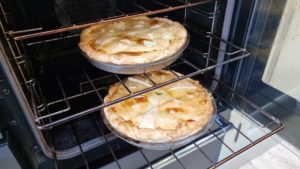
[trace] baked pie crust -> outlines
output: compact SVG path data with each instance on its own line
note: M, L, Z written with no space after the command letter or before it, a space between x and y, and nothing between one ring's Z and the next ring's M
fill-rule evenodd
M165 143L184 139L196 133L206 126L213 116L214 108L211 96L197 81L188 78L171 84L132 98L104 108L104 118L113 129L134 140L150 143ZM142 75L135 75L124 80L124 82L133 93L146 88L152 86L151 80ZM125 96L129 94L123 85L119 83L115 83L109 90L109 94L104 98L105 102L109 102L118 98ZM147 76L151 78L156 84L162 83L176 77L171 71L162 70L148 73ZM176 73L180 76L182 74Z
M130 65L147 63L157 61L177 53L185 44L187 40L187 30L179 23L166 18L151 18L144 16L137 17L119 20L114 22L101 23L85 29L81 33L79 46L82 51L90 58L96 61L121 65Z

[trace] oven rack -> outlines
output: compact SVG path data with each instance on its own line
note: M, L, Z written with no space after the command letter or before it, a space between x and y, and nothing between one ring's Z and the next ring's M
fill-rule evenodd
M199 163L200 168L217 168L231 159L241 154L284 128L284 125L276 118L271 115L266 111L256 105L243 96L238 94L231 88L223 82L210 77L208 77L219 83L219 88L215 91L211 91L216 99L218 107L218 114L213 126L204 134L189 144L176 149L170 149L162 152L157 156L153 157L151 151L159 152L156 150L149 150L135 147L128 144L134 151L130 155L135 155L135 161L139 161L139 166L135 166L135 168L162 168L168 165L175 165L176 168L180 168L187 169L189 164L185 161L185 157L189 155L193 155L196 157L193 153L197 153L197 157L199 157L199 161L204 160L210 164L206 166L203 166L204 163ZM134 166L126 166L128 160L126 156L119 157L118 153L113 148L110 136L104 134L103 127L104 124L99 116L91 115L90 119L94 126L97 130L100 138L102 138L104 142L103 144L108 148L112 159L110 163L100 167L107 168L131 168ZM77 147L80 153L80 156L84 162L84 166L80 168L89 168L97 162L88 161L85 155L87 150L79 140L77 131L72 126L74 122L68 122L78 146ZM216 156L208 151L206 146L213 141L219 143L224 149L220 156ZM226 90L231 97L240 99L244 104L244 108L247 107L249 111L243 111L244 109L240 108L234 103L234 99L228 99L223 97L218 90ZM54 166L58 169L63 162L57 159L57 150L50 144L52 152ZM249 125L255 133L247 131L246 127L241 127L239 122L230 118L232 116L240 118L240 121L244 121L242 124L249 123ZM225 136L234 134L235 137L230 136L232 140L225 140ZM53 137L50 130L45 130L49 137Z
M192 13L203 16L209 20L211 20L211 23L208 34L214 34L216 18L219 14L217 9L218 5L218 0L200 0L186 1L180 0L159 2L161 0L150 0L150 2L159 6L159 9L151 10L141 5L139 0L129 2L136 7L136 11L131 13L115 6L118 15L94 21L84 21L84 23L77 23L72 20L60 6L55 1L55 5L66 19L72 24L68 26L62 26L57 29L53 29L44 31L42 27L22 30L11 30L11 23L13 23L8 16L10 16L11 12L3 7L3 6L0 2L0 8L3 19L0 25L6 37L12 56L12 60L18 69L17 74L25 85L23 87L26 93L26 96L30 95L37 99L30 102L38 102L30 105L36 104L37 110L44 110L45 106L42 96L35 93L40 93L38 85L32 69L31 68L31 63L28 55L26 51L28 46L44 45L50 42L63 41L70 38L71 39L78 38L80 34L70 31L80 29L83 27L76 27L80 25L87 27L91 24L97 24L101 22L107 22L125 18L146 15L162 14L179 10L184 10L184 14L181 22L186 23L186 19L189 12ZM200 5L210 5L212 9L202 9ZM88 13L93 13L92 9L86 8L83 9ZM204 54L210 57L211 53L209 48ZM207 41L212 42L212 37ZM122 2L125 0L119 0Z
M74 23L71 17L67 15L65 11L60 7L60 5L55 2L55 5L60 12L63 17L71 24L66 26L64 26L57 28L48 30L44 30L43 27L34 28L21 30L16 30L8 31L7 34L17 41L29 39L34 38L61 33L69 31L72 31L85 28L96 24L114 21L122 19L143 16L155 15L174 11L183 9L184 11L188 8L209 3L215 0L195 0L191 1L179 0L170 1L150 0L149 2L158 6L152 9L147 9L146 5L141 5L139 0L133 1L125 1L137 9L134 11L127 12L123 10L116 7L116 15L110 17L102 18L95 16L97 19L90 21L86 21L79 23ZM206 16L211 19L214 18L215 12L206 11L196 8L195 7L194 11ZM84 9L93 15L96 15L95 12L88 8ZM5 13L3 9L0 10ZM186 11L185 14L186 16Z
M151 82L153 82L153 86L144 89L135 93L131 92L127 86L122 81L122 77L119 75L110 73L92 78L83 66L76 67L76 69L80 69L77 76L82 76L86 79L75 85L80 89L78 92L71 95L67 93L63 83L64 76L60 75L64 70L61 72L57 72L57 70L53 70L55 75L55 79L56 83L60 89L56 92L61 92L61 97L54 100L49 100L43 104L33 105L34 109L34 119L38 128L41 129L45 129L62 124L89 114L130 98L132 98L142 94L181 80L199 75L225 65L242 59L250 55L246 50L231 43L206 32L197 29L187 24L186 27L207 41L211 39L215 43L197 42L207 47L203 50L211 49L211 53L218 53L220 52L224 54L226 59L221 62L217 62L216 58L210 57L210 55L206 52L201 51L190 45L184 52L182 57L178 61L166 68L168 70L173 70L179 67L185 67L192 70L181 76L179 76L172 71L176 77L169 81L159 84L155 84L151 78L145 74L144 75ZM92 94L96 94L99 101L99 105L92 106L80 111L69 113L68 112L72 111L72 106L70 102L75 99L82 98ZM105 95L101 94L105 91L108 91L110 85L111 85L117 82L121 83L127 90L129 95L104 103L104 99ZM34 88L32 91L35 98L41 97L38 89ZM194 59L190 56L196 57L204 63L195 64L190 59ZM96 84L109 79L114 79L111 83L102 85ZM49 45L51 45L49 41L38 48ZM227 46L227 50L220 49L219 46ZM51 51L47 49L50 58L55 56L51 56ZM64 45L68 45L67 41L63 40ZM52 107L56 107L54 112ZM80 51L76 52L81 55ZM56 108L58 104L60 108ZM191 42L193 41L193 36Z
M177 77L177 78L165 83L157 85L139 92L130 95L115 101L105 104L100 104L100 106L96 106L59 119L54 119L53 117L69 112L72 109L68 100L73 99L92 93L98 93L98 89L82 92L69 96L67 96L62 84L59 76L57 76L55 80L61 89L61 99L50 101L46 101L40 89L38 82L34 76L33 72L30 68L30 61L26 51L28 47L40 47L42 48L52 43L61 42L65 43L62 45L69 46L64 42L71 40L71 41L78 40L79 34L75 34L64 31L59 33L55 31L45 37L44 35L42 40L35 36L30 39L23 39L19 41L15 39L19 34L30 33L32 30L8 31L7 34L13 36L18 35L12 39L8 38L10 47L13 55L13 58L19 69L20 74L24 82L29 94L29 104L31 104L35 121L39 129L43 129L58 125L70 120L83 116L105 107L146 92L154 89L177 81L185 78L194 76L212 69L219 68L223 65L239 60L249 55L249 53L245 50L229 42L227 42L213 35L215 30L214 22L218 13L217 8L218 1L200 1L186 2L178 0L178 4L188 4L192 6L181 6L178 9L185 9L185 15L183 19L184 24L187 28L203 38L206 42L198 42L207 46L208 50L204 52L190 46L188 50L189 50L206 59L205 65L200 68L194 65L187 60L182 60L183 63L193 67L195 71L182 77ZM191 7L209 2L213 2L213 9L210 11L204 11L198 8L189 8L189 10L200 15L203 15L212 21L209 32L205 32L197 29L185 22L186 17L187 7ZM224 53L229 59L223 62L219 63L216 62L217 59L211 57L213 52L218 53ZM155 3L161 5L159 6L168 7L165 12L169 12L177 9L169 6L163 3L154 0ZM49 110L48 108L62 103L65 106L59 110L53 111ZM100 77L90 79L87 75L83 75L87 77L85 84L89 84L93 85L93 81L102 78ZM226 52L224 46L228 45L231 51L232 52ZM110 75L115 77L120 81L119 75L115 74ZM120 9L117 9L120 13L126 13ZM2 12L6 14L6 12L1 7ZM220 44L213 44L214 41ZM222 44L222 48L217 47ZM139 1L135 1L131 3L136 3ZM151 13L156 11L147 11ZM123 17L131 16L129 14ZM34 29L35 32L40 29ZM214 64L209 65L212 61ZM51 48L48 53L51 53ZM139 6L137 3L135 6Z

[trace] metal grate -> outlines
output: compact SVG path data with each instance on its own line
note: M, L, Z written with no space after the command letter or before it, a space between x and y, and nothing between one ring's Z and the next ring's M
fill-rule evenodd
M2 3L0 9L4 19L1 23L1 27L5 35L8 42L8 46L13 56L13 60L17 66L22 82L26 84L25 89L30 93L32 89L37 91L35 93L39 92L38 86L32 71L29 57L24 47L38 44L43 45L46 43L58 41L63 41L70 38L73 39L79 37L78 32L74 34L75 31L92 25L104 22L108 22L126 18L147 15L155 15L180 10L184 10L184 14L183 21L186 21L187 13L187 7L192 12L193 12L206 17L214 23L217 15L216 10L217 1L209 0L205 0L185 1L181 0L171 1L166 1L152 0L148 2L150 6L146 8L141 0L130 1L131 8L135 10L126 11L126 9L121 9L117 4L114 9L115 11L111 17L99 16L101 19L91 20L86 20L83 22L79 22L71 16L68 16L68 12L64 11L67 7L62 6L61 2L58 0L54 3L56 8L67 21L65 22L71 23L67 26L62 26L56 29L46 30L43 27L20 30L11 30L7 17L8 12L2 7ZM197 7L201 5L209 3L215 3L215 9L211 11L206 11ZM95 16L95 12L86 6L83 6L81 10ZM42 99L39 93L34 97L39 98L38 102L38 106L42 109L46 106L42 104L43 98ZM117 3L123 4L129 3L125 0L118 0ZM214 34L214 26L212 26L210 32L210 33ZM207 53L208 57L210 57L210 52ZM110 6L114 6L111 3Z
M191 2L181 0L169 1L161 1L153 0L149 1L152 7L148 9L145 5L142 5L142 1L137 0L135 1L121 1L121 3L130 3L131 8L135 9L134 11L124 12L120 9L116 8L116 11L120 14L115 16L103 18L99 18L95 20L91 21L85 21L85 23L75 23L72 21L72 17L68 16L59 3L56 3L56 8L60 10L65 19L71 24L69 26L65 26L61 28L54 29L48 30L43 30L43 28L36 28L17 31L12 31L8 33L13 37L14 40L23 40L42 36L55 34L64 32L69 31L81 29L97 24L107 22L128 18L147 15L154 15L169 12L199 5L207 3L213 0L203 0L189 1ZM214 13L207 12L199 10L203 15L210 15ZM95 15L93 11L89 8L85 8L85 10L93 15ZM32 33L26 34L22 34L30 32Z
M198 151L209 164L209 166L205 166L202 168L215 168L220 166L231 159L235 157L281 130L285 126L278 120L265 111L258 107L250 101L234 92L231 88L220 81L218 81L220 85L219 90L227 89L230 95L239 98L248 106L252 107L254 111L247 113L239 110L239 108L235 108L232 102L220 95L218 91L213 92L214 97L217 99L219 111L213 126L209 129L207 133L196 139L191 143L185 146L175 149L170 149L159 156L155 158L148 155L153 151L139 148L132 153L136 155L136 158L144 159L144 161L136 164L135 168L162 168L171 165L175 165L179 168L188 168L188 164L185 160L185 157ZM99 166L104 168L114 166L118 168L129 168L134 166L125 166L123 162L127 160L126 157L118 158L111 146L111 142L105 139L106 145L109 149L113 160L105 166ZM223 156L214 157L206 148L206 145L212 141L216 141L227 150L223 152ZM249 132L245 132L243 128L240 127L238 121L226 118L229 111L230 116L237 116L242 120L252 125L253 130L257 130L254 136ZM91 119L97 129L100 136L106 138L106 136L103 131L102 121L95 116L91 116ZM234 141L228 142L223 138L229 133L236 133L236 137L242 137L243 143L234 143ZM76 138L78 146L81 151L81 157L85 162L83 168L89 168L89 163L82 150L80 142ZM231 107L223 112L220 106ZM59 161L53 158L56 166L59 165ZM257 114L261 115L260 119L256 119ZM75 129L71 127L74 134L76 135ZM258 122L262 118L269 119ZM72 122L68 124L72 127ZM195 163L197 163L197 158L195 158ZM242 144L238 146L237 144Z
M39 129L44 129L62 124L64 123L100 110L103 108L147 92L167 85L183 79L201 74L219 67L242 59L250 55L245 50L219 38L209 34L196 30L187 25L188 28L199 36L208 39L212 38L214 42L225 45L232 50L231 52L223 51L212 44L203 43L212 50L210 51L224 52L227 59L222 62L217 63L215 59L211 58L205 53L198 50L190 46L185 52L178 62L166 68L166 69L171 70L180 67L193 70L183 76L179 76L175 74L176 78L160 84L153 83L153 86L134 93L130 91L128 87L122 82L122 76L115 74L107 74L91 77L90 72L86 70L84 66L75 67L77 75L75 76L83 77L84 80L75 84L80 90L71 94L67 94L69 89L63 86L67 86L62 79L64 79L66 75L63 73L66 71L65 66L62 70L58 70L57 66L54 64L55 70L53 70L55 77L52 83L56 83L59 88L58 92L62 93L60 98L50 101L50 99L46 105L47 109L35 113L35 120ZM119 82L128 90L128 95L125 96L106 103L103 102L104 95L112 84L118 82ZM96 94L99 98L99 102L97 105L88 107L85 109L80 111L74 112L71 102L76 99L83 99L86 95ZM203 60L204 64L196 64L192 63L191 59L196 59ZM51 53L48 45L44 43L46 51L52 58ZM104 81L111 81L110 83L102 84L98 84ZM72 113L68 115L63 115L70 111L72 111ZM144 74L145 77L149 78L148 74ZM56 110L52 110L54 106ZM40 124L42 120L44 124ZM153 82L150 78L149 80Z
M80 90L71 94L67 90L63 81L64 77L63 73L56 70L56 56L61 54L63 58L74 55L81 55L79 50L76 51L79 34L70 33L68 28L73 30L81 28L76 26L72 21L72 17L67 17L72 26L57 29L44 32L29 34L18 36L20 34L31 32L31 30L13 31L9 31L8 35L14 36L9 45L15 47L10 49L13 53L13 57L18 66L24 81L28 86L29 93L31 94L30 98L34 98L31 103L34 114L34 119L39 129L46 129L87 115L108 106L158 88L186 78L195 76L214 69L220 69L222 66L249 56L249 53L244 49L237 46L214 35L216 18L218 13L218 1L211 1L213 5L212 11L205 11L200 8L189 8L189 12L204 16L211 20L211 24L208 32L203 31L186 22L186 18L188 13L186 7L191 7L209 2L205 1L187 2L179 0L176 1L162 2L154 0L148 3L152 3L164 8L145 12L145 7L141 6L141 1L137 1L129 2L138 9L143 10L143 15L154 12L153 14L168 12L179 9L185 9L184 14L183 21L186 27L193 35L190 42L195 44L190 45L183 55L179 62L168 67L169 70L180 65L186 65L194 70L193 71L164 83L160 84L155 84L151 87L135 93L133 93L123 84L120 76L116 74L107 74L91 77L90 73L81 64L75 69L80 69L77 76L85 78L76 85ZM54 77L50 83L54 84L59 88L56 92L61 93L59 98L51 99L43 96L44 91L41 91L32 70L28 68L30 64L26 54L20 50L19 45L24 46L28 50L35 50L42 51L50 61L52 66ZM119 82L122 83L129 93L127 96L117 99L107 103L103 103L103 92L107 90L112 83L99 86L95 83L108 79L114 79L113 83ZM72 102L77 99L82 99L88 95L96 94L101 102L96 105L87 107L82 110L75 110ZM217 63L217 59L211 56L220 53L226 56L226 60ZM126 17L122 15L121 18L135 16L136 12L132 15L126 13ZM108 18L104 21L112 21L120 17ZM189 59L191 54L197 58L196 61ZM122 9L115 9L121 13L125 13ZM84 89L84 86L90 86L88 90ZM20 64L25 64L25 68L20 67ZM62 50L54 51L61 46ZM199 62L205 62L203 63L194 64L193 62ZM88 11L91 12L88 8L83 8ZM42 39L35 37L43 36ZM176 7L170 6L176 4ZM40 29L34 29L35 32ZM24 39L30 38L28 41ZM14 51L18 51L17 55ZM147 74L143 74L148 78ZM34 55L41 55L35 53Z

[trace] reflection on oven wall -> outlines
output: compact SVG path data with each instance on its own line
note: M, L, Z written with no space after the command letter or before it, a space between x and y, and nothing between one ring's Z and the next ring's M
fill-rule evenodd
M268 72L272 64L275 59L272 59L273 55L276 56L276 50L280 51L281 47L273 47L273 44L278 44L279 37L284 39L285 36L278 36L287 31L281 32L279 27L282 22L286 24L290 22L292 18L285 19L281 19L284 12L292 13L296 8L296 1L290 1L274 0L268 1L258 0L255 4L252 20L248 28L247 38L241 39L237 36L233 37L239 42L244 44L247 49L251 52L251 57L247 58L241 65L241 74L235 84L238 91L258 105L272 110L277 115L285 118L290 116L291 112L297 111L298 103L299 103L295 98L291 97L270 84L264 82L268 74L273 71ZM283 76L289 77L294 73L299 73L299 71L292 71ZM298 76L293 76L293 81L299 80ZM243 23L243 17L239 17L242 18L236 23ZM236 104L244 105L238 99ZM300 59L295 59L293 62L297 63ZM282 80L279 82L284 82L288 85L288 82ZM285 68L291 69L290 65Z
M281 137L297 148L300 149L299 140L300 136L298 131L299 127L298 121L299 121L300 110L299 101L285 93L263 81L263 75L272 50L275 51L273 47L275 37L277 36L277 29L283 20L281 18L284 11L290 11L291 13L297 9L295 4L299 2L293 1L271 0L257 0L255 9L254 16L249 27L249 36L243 41L246 47L251 53L251 57L246 60L243 64L241 74L236 84L238 91L244 94L247 98L283 121L285 125L285 130L277 135ZM251 110L239 100L235 101L245 110ZM299 57L294 61L299 63ZM300 73L299 72L290 72L288 76L293 73ZM292 19L288 18L287 23ZM295 76L295 80L300 76ZM243 22L242 19L237 23ZM279 45L278 52L281 48Z
M300 2L298 1L288 0L282 16L279 28L276 35L264 73L262 79L264 82L277 89L289 95L299 101L300 101L300 61L299 56L300 50L299 45L300 47Z

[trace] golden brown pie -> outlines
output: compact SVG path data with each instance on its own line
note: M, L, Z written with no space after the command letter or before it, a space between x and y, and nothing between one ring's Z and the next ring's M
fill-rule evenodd
M187 40L187 31L182 25L167 18L151 18L144 16L140 17L130 18L111 22L98 24L85 29L81 33L79 46L83 52L85 52L87 56L94 60L106 63L111 63L121 65L141 64L156 61L176 53L183 47Z
M212 118L214 109L212 100L210 94L196 81L189 78L182 80L135 97L104 108L104 114L110 126L115 130L132 139L150 143L165 143L180 140L192 135L203 128ZM128 86L131 91L136 92L146 88L152 86L151 80L142 75L136 75L126 79L124 83ZM116 83L109 89L109 93L105 98L105 103L129 94L122 84ZM146 74L157 84L170 80L176 77L172 72L163 70L153 72Z

